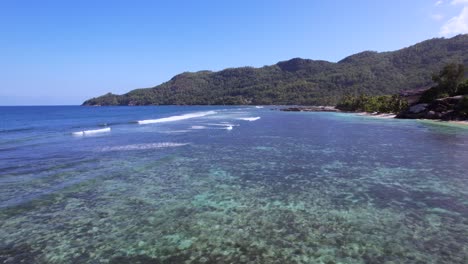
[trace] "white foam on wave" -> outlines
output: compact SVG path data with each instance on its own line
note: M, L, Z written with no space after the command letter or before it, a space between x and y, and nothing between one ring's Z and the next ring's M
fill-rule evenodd
M226 122L221 123L209 124L207 125L222 127L220 128L213 128L216 129L221 129L232 130L234 126L239 126L238 124L234 124Z
M194 125L195 126L191 126L191 129L199 130L202 129L206 129L207 127L206 126Z
M249 122L255 121L260 119L262 117L248 117L244 118L238 118L238 120L251 121Z
M238 126L239 125L235 125L230 123L222 123L217 125L222 126L224 127L220 129L232 130L234 126Z
M213 124L206 124L207 126L196 125L192 126L191 127L192 130L212 129L213 129L232 130L235 126L239 126L239 125L228 123L219 123L215 124L211 123Z
M159 142L161 143L156 143L138 144L134 144L118 146L106 147L105 147L100 150L104 152L109 151L120 151L141 150L156 149L163 148L178 147L187 145L190 143L184 143L164 142Z
M110 132L111 130L111 128L107 127L109 128L105 128L93 130L87 130L75 132L72 133L72 135L79 136L89 135L94 134Z
M138 121L138 124L146 124L161 123L170 122L188 119L193 118L202 117L204 116L216 114L218 112L212 111L207 111L203 112L197 112L181 115L168 117L156 119L142 120Z
M173 134L184 133L190 132L190 130L170 130L168 131L160 131L159 133Z
M235 125L230 123L224 122L222 123L211 123L206 125L215 126L235 126Z
M265 108L262 106L256 106L254 107L260 109L261 108Z

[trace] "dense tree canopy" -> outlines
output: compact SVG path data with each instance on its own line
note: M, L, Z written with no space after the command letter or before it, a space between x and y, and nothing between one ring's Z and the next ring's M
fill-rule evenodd
M188 72L177 75L167 82L152 88L137 89L123 95L108 94L88 100L83 105L167 105L174 104L178 105L237 104L258 104L335 105L345 94L357 96L361 94L376 95L394 94L402 90L433 86L433 81L428 77L450 62L468 65L468 35L460 35L450 39L439 38L428 40L407 48L392 52L385 52L381 53L368 51L350 56L336 63L303 59L297 58L261 68L244 67L226 69L218 72L202 71L193 73ZM439 81L445 82L451 80L451 76L447 75Z
M450 63L442 67L438 74L433 74L432 79L436 85L423 92L420 98L413 104L424 104L424 109L428 106L434 110L439 110L446 115L447 118L468 118L468 80L464 80L465 72L465 68L463 64ZM398 95L371 96L365 95L353 96L345 95L336 106L338 109L346 111L360 111L369 112L392 113L396 114L409 111L409 105L406 99ZM434 112L433 116L436 117L435 112L430 109L428 111Z
M397 95L370 96L366 95L354 96L350 96L348 95L343 97L341 101L337 104L336 108L345 111L373 112L384 113L392 113L396 114L400 112L408 107L407 101L403 98Z
M433 80L437 85L438 88L451 95L456 94L457 90L459 84L463 81L465 73L465 69L463 64L450 63L443 68L438 74L433 75Z
M467 94L467 81L463 82L465 75L465 68L463 64L450 63L444 66L438 74L434 74L432 78L436 85L427 90L422 96L420 100L421 103L429 103L438 98L442 98L451 96Z

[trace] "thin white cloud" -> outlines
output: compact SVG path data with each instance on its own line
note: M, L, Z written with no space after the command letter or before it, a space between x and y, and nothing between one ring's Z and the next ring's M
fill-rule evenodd
M463 4L468 4L468 0L453 0L451 3L452 5Z
M436 2L435 5L435 6L439 6L439 5L443 4L444 1L440 0ZM458 0L454 0L456 1Z
M444 17L444 15L440 14L435 14L431 15L431 18L436 21L441 21Z
M468 6L465 6L459 15L454 17L449 20L442 26L440 31L440 35L445 36L450 36L458 34L463 34L468 33ZM468 3L468 0L454 0L454 2L457 1L463 1Z

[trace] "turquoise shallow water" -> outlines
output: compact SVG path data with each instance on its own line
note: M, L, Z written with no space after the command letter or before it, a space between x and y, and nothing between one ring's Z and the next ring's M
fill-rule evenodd
M137 263L468 263L468 131L466 127L410 120L392 120L333 113L289 113L251 107L0 107L0 263ZM98 133L80 133L108 128Z

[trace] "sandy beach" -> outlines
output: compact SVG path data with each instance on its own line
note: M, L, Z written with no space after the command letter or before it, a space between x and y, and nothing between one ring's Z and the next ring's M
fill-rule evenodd
M418 120L427 121L440 123L441 124L452 124L468 126L468 120L457 120L449 121L433 119L415 119ZM360 112L355 114L362 116L366 116L371 117L389 119L394 118L397 116L394 114L385 113L377 114L364 112Z
M387 119L394 118L397 116L395 114L387 113L378 113L378 114L363 112L357 113L358 115L365 116L366 116L378 118L383 118Z
M459 124L463 125L467 125L468 127L468 120L463 120L465 121L447 121L450 123Z

